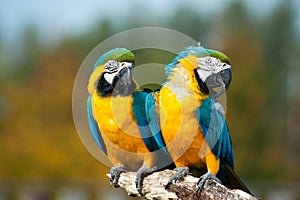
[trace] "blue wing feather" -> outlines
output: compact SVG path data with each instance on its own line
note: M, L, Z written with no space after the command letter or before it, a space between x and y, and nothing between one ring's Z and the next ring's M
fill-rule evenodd
M149 93L146 98L145 107L147 120L149 124L149 127L151 131L157 145L158 145L158 149L159 149L163 150L166 155L169 155L165 146L165 141L164 143L163 137L161 131L160 123L159 118L157 111L156 104L156 100L154 96L156 94L152 93Z
M151 152L156 151L161 149L162 150L168 155L163 138L161 133L159 121L158 114L156 111L156 101L154 97L152 92L148 93L143 91L144 92L136 92L133 96L133 111L142 137L147 147Z
M91 95L89 95L87 102L87 107L88 119L91 132L94 139L97 144L104 153L107 154L107 151L106 146L104 142L101 134L99 130L98 125L93 116L92 112Z
M228 162L233 169L234 167L234 159L232 146L228 128L227 123L223 115L216 109L214 105L215 101L209 97L203 101L201 106L195 111L195 115L203 133L208 144L217 158L221 158Z
M146 113L145 108L145 101L148 94L149 93L143 92L135 92L132 97L133 99L132 107L135 118L138 125L139 130L143 140L145 144L149 151L153 152L154 151L158 148L153 137L147 121Z
M150 152L155 152L157 159L155 165L159 169L164 169L166 168L171 169L175 168L175 165L167 150L161 133L158 112L157 114L156 107L156 101L154 97L154 92L149 93L145 92L136 92L133 96L133 102L132 106L135 118L139 127L139 130L144 142Z

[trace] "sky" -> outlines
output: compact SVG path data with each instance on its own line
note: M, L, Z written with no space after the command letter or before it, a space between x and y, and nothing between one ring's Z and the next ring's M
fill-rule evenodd
M79 34L87 30L100 20L104 18L120 21L123 17L135 11L136 8L140 9L139 13L143 13L157 17L162 17L170 14L180 7L184 6L196 8L197 11L204 13L212 12L216 13L230 2L235 0L212 0L208 1L194 0L154 0L150 1L134 0L111 0L107 1L99 0L81 0L77 1L69 0L53 0L49 1L43 0L0 0L0 39L5 42L10 42L20 35L17 34L26 26L35 26L42 40L58 40L63 37L72 34ZM263 15L276 6L280 0L244 0L253 14ZM298 8L300 8L300 1L294 0ZM300 24L300 19L297 23Z

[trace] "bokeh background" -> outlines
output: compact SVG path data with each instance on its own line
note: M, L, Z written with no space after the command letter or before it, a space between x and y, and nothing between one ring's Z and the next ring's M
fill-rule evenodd
M193 0L181 1L177 0L129 1L122 0L108 1L87 0L83 1L35 0L16 1L0 0L0 200L13 199L23 200L62 199L86 200L95 199L127 199L126 194L119 189L110 188L108 179L105 175L109 169L92 157L81 142L75 128L72 116L72 90L76 73L84 59L95 46L112 35L131 28L150 26L156 26L177 30L200 42L206 47L223 51L231 58L233 69L233 81L227 95L227 116L235 152L235 160L236 170L257 195L266 199L300 199L300 82L299 78L300 72L299 58L300 48L300 2L296 0L221 0L203 1Z

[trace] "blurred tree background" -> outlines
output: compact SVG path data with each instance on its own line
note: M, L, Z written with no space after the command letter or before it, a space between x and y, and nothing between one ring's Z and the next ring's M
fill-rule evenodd
M11 193L19 181L32 180L48 184L55 185L72 180L97 180L108 186L108 179L104 176L109 170L90 155L82 144L77 134L72 117L72 89L76 74L83 60L94 47L102 41L115 34L134 27L157 26L177 30L199 41L206 47L223 51L231 58L233 70L233 82L227 94L227 117L234 146L236 170L259 195L270 199L276 188L292 191L291 200L295 195L299 198L299 191L292 188L299 188L300 184L300 142L300 119L299 64L298 60L300 51L299 28L295 25L298 19L297 0L282 0L263 14L257 15L255 9L250 9L249 1L232 1L215 12L198 12L197 7L192 5L180 6L173 12L163 17L152 15L150 11L133 5L131 14L124 16L117 21L107 18L98 19L94 25L80 34L69 35L51 43L42 40L34 24L29 24L19 34L17 39L7 42L1 37L5 30L0 29L0 162L0 200L2 190Z

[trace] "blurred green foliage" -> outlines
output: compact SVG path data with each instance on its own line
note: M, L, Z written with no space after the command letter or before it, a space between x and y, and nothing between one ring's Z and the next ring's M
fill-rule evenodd
M236 169L243 179L258 180L269 180L274 181L299 180L300 161L297 152L300 148L294 140L299 140L298 131L291 130L289 126L297 126L300 116L298 96L288 96L289 89L287 84L289 75L297 66L292 61L297 59L300 45L293 23L295 12L290 1L286 1L278 6L268 15L261 17L255 16L246 9L242 1L235 1L218 14L214 13L205 16L190 8L181 8L173 15L164 19L164 26L184 33L201 42L206 47L223 51L231 58L233 70L233 82L227 94L227 117L234 146ZM21 178L54 179L65 179L75 177L104 177L108 169L92 157L81 143L74 126L72 115L72 89L77 70L85 57L97 44L112 35L131 27L158 25L154 22L144 25L143 20L133 15L124 18L122 22L123 26L115 26L113 21L107 20L102 20L90 30L79 36L66 38L58 44L48 46L40 42L34 27L30 26L24 30L23 35L14 54L5 52L0 42L0 81L0 145L1 149L0 158L0 179ZM149 62L147 55L139 55L145 63ZM166 55L167 59L161 58L163 62L169 62L173 55ZM298 111L294 109L293 105L298 105Z

